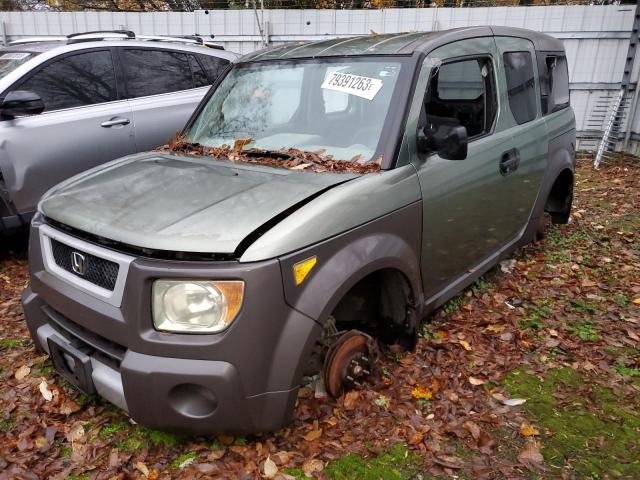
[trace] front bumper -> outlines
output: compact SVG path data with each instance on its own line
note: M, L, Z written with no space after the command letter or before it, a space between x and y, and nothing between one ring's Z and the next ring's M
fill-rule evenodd
M49 352L48 339L53 336L85 351L90 358L92 381L98 394L126 411L139 423L155 428L201 434L218 433L245 433L277 430L288 423L295 401L304 363L320 330L317 322L285 305L278 261L247 265L237 264L221 265L210 262L182 262L144 259L134 259L130 264L120 305L107 302L73 285L69 280L55 275L44 266L37 220L32 228L30 250L31 286L24 292L23 303L28 326L39 348ZM246 283L245 301L237 318L228 330L216 335L167 334L155 331L152 326L150 303L151 288L154 278L242 278Z

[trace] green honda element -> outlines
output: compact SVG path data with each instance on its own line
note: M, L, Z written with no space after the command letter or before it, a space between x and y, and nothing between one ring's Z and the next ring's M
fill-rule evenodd
M567 223L571 209L575 156L575 120L569 101L567 60L561 41L536 32L502 27L473 27L440 32L375 35L287 45L252 53L229 67L207 94L181 134L157 150L120 159L77 176L53 188L42 199L31 227L30 252L31 283L23 298L28 326L37 346L50 354L58 373L87 393L96 393L128 412L135 421L152 427L196 433L270 431L288 422L302 382L314 381L317 391L336 397L373 376L377 348L395 344L412 349L424 318L518 247L537 238L548 222Z

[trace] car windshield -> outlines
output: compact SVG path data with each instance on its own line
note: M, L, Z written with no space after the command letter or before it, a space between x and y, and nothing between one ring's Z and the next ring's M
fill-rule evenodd
M34 54L26 52L8 52L4 53L0 52L0 79L1 79L17 68L19 66L27 61L32 58Z
M308 152L321 152L338 160L369 161L376 154L401 66L399 62L376 60L339 59L340 61L321 61L315 60L279 63L251 63L237 65L222 81L194 122L187 135L188 141L210 147L228 145L239 139L252 139L246 147L269 151L288 149L297 149Z

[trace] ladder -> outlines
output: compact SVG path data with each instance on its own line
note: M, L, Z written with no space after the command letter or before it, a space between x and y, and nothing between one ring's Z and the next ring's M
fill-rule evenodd
M614 100L609 109L607 104L599 104L600 108L605 107L599 112L606 112L603 116L608 118L605 125L603 135L598 147L593 165L597 170L603 158L607 158L614 153L624 124L627 120L627 114L630 101L629 91L630 85L630 79L633 68L637 45L639 40L640 20L640 0L638 0L635 12L634 19L625 64L623 76L620 89L614 97L607 97L607 100ZM638 90L638 84L634 87Z

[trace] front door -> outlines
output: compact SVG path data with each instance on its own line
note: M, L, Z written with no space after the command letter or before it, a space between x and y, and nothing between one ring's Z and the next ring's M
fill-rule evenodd
M410 155L417 170L423 195L423 220L422 267L425 295L428 302L436 301L450 287L460 284L476 269L517 236L521 221L513 206L511 172L505 172L505 168L514 169L516 161L509 163L510 155L516 156L513 140L503 117L501 97L500 65L493 37L487 37L457 42L441 47L430 54L424 64L416 100L411 112L417 112L416 101L420 100L417 122L408 122L409 129L426 125L433 130L448 126L464 126L469 138L467 159L463 160L445 160L435 153L419 154L416 150ZM415 149L415 142L408 140L408 147ZM407 139L414 132L408 131Z
M131 110L126 100L118 100L114 67L109 49L98 49L56 58L13 86L9 90L28 90L36 93L44 100L45 112L39 115L0 121L0 167L16 210L21 213L32 212L43 193L66 178L100 164L135 151Z

